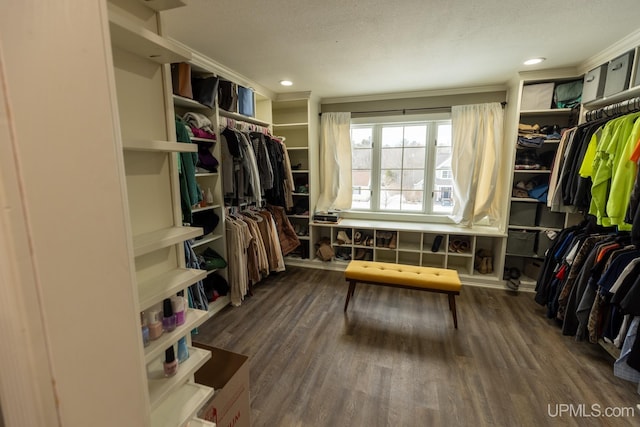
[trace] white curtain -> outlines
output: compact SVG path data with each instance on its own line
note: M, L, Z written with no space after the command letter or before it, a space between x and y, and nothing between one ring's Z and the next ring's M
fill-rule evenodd
M351 169L352 163L350 133L350 123L351 117L349 112L340 112L336 113L322 113L321 122L320 157L319 161L320 173L320 194L315 211L326 211L332 209L350 209L352 201L352 173Z
M451 217L456 223L466 226L477 224L496 225L500 223L500 209L501 199L499 190L502 186L498 181L504 162L502 151L504 113L500 102L483 104L456 106L452 106L452 170L454 185L453 197L454 201L453 211Z

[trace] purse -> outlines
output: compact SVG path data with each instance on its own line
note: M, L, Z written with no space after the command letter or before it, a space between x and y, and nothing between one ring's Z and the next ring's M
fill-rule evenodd
M219 80L216 76L212 76L210 77L193 77L191 81L193 89L193 99L204 105L205 105L212 109L215 107L216 98L218 90Z
M193 99L193 92L191 80L191 66L187 63L171 63L172 87L173 93L180 96Z

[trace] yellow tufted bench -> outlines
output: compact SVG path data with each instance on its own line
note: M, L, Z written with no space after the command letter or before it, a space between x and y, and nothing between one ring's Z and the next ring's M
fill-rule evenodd
M377 262L363 261L351 261L345 271L345 277L349 284L344 310L346 312L350 300L354 294L356 282L385 286L448 294L449 306L453 316L454 326L457 330L457 317L455 301L455 296L460 294L461 282L455 270Z

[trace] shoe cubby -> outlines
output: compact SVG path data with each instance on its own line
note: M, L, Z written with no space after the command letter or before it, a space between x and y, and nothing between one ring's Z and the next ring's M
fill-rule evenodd
M375 230L375 247L377 248L392 249L396 249L397 245L397 232L389 230Z
M440 252L435 252L437 253L429 252L423 252L422 257L421 266L437 268L445 268L446 264L446 256L444 251Z
M357 260L359 260L372 261L374 257L373 256L373 249L371 249L363 247L353 248L353 255L352 259Z
M399 251L410 252L416 252L418 253L422 251L422 234L413 232L403 231L399 231L397 241L397 248Z
M375 248L375 255L374 259L379 262L396 263L397 261L397 255L396 251L383 248Z
M467 257L471 256L473 253L474 236L462 235L450 235L448 240L447 251L448 255Z
M421 253L416 251L410 252L402 251L398 251L397 258L397 263L402 264L418 266L422 265L421 264Z
M353 239L352 238L353 234L353 230L350 228L333 228L334 231L332 235L332 244L335 246L346 246L351 247L353 243Z
M451 255L447 257L446 268L456 270L459 274L468 275L473 274L473 257L469 256L451 256Z
M446 254L446 249L448 245L448 235L427 233L423 233L422 242L422 251L442 254Z
M474 274L479 274L487 276L493 276L499 279L499 273L502 269L502 265L503 263L498 254L502 253L504 243L504 239L498 239L486 236L477 236L475 240L474 261ZM490 261L483 260L488 257Z

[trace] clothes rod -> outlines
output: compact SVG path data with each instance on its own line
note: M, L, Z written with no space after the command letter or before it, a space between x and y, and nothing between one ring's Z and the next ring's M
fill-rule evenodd
M610 118L626 114L640 111L640 97L637 97L619 102L594 110L587 112L585 117L587 122L605 118Z
M359 111L351 111L350 114L365 114L388 113L400 113L403 115L407 114L407 112L414 112L436 110L450 110L452 106L442 106L438 107L425 107L417 108L395 109L381 110ZM508 104L504 101L500 103L503 108ZM319 116L322 116L323 112L319 112Z

